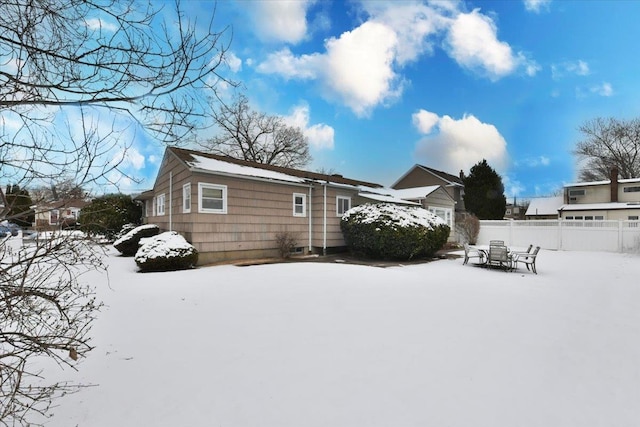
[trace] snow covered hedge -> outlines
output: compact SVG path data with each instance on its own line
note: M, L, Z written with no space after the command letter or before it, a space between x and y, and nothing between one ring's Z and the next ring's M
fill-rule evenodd
M407 260L420 257L432 257L447 241L450 229L448 225L440 218L425 209L418 207L401 206L390 204L365 204L353 208L346 212L341 220L341 227L346 243L353 252L374 258Z
M134 228L115 241L113 245L123 256L134 256L139 248L139 241L143 238L154 236L159 233L159 227L154 224L148 224L140 226Z
M198 258L198 251L180 235L175 232L165 232L155 236L143 239L140 248L135 255L135 261L141 271L145 272L152 271L171 271L191 268L196 265Z

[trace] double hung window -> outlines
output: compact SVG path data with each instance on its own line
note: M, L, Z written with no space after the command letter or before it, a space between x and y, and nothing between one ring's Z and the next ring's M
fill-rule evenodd
M336 212L337 216L341 216L351 208L351 197L337 196L336 201Z
M306 216L306 195L301 193L293 193L293 216L304 217Z
M198 211L201 213L214 213L227 214L227 186L214 184L202 183L198 183Z

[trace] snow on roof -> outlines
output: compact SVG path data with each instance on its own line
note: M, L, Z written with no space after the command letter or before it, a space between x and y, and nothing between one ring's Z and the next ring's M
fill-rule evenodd
M403 199L420 199L424 198L432 193L437 190L441 186L437 185L433 185L431 186L427 186L410 188L391 190L394 196Z
M602 180L604 181L582 182L566 184L564 188L573 187L589 186L602 185L607 185L611 184L611 180ZM618 183L622 184L635 183L640 183L640 178L631 178L629 179L618 179Z
M204 172L250 177L275 181L302 183L314 182L329 183L333 186L341 185L353 188L364 186L372 188L383 188L380 184L346 178L339 174L329 174L313 172L275 165L258 163L251 161L224 156L173 147L167 148L190 168Z
M193 168L203 170L220 172L234 175L249 176L274 180L299 183L304 183L306 179L274 171L235 164L215 159L202 156L196 154L192 154L193 161L187 161L188 165Z
M640 209L640 204L628 203L624 203L618 202L616 203L605 203L583 204L567 204L560 207L559 210L564 211L575 211L598 210L611 210L634 209Z
M398 203L408 205L420 205L417 203L405 200L389 195L375 193L367 192L359 192L358 196L372 200L381 202L394 203Z
M545 215L557 215L559 209L564 204L564 200L563 196L555 196L553 197L547 197L537 198L531 199L530 203L525 214L526 216Z

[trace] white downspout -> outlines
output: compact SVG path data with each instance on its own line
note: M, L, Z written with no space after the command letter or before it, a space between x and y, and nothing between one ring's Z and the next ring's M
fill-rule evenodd
M308 252L311 253L312 251L312 184L309 185L309 190L307 207L309 219L308 241Z
M323 206L323 216L324 214L323 221L323 255L327 256L326 255L327 243L327 183L323 183L324 191L323 199L324 197Z
M172 228L172 171L170 171L169 188L169 231L173 231Z

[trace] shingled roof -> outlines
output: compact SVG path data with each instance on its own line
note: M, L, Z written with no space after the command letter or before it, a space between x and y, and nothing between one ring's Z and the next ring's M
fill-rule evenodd
M464 185L461 178L457 176L425 166L421 165L416 165L419 167L431 173L440 177L441 178L454 184Z
M383 188L380 184L346 178L341 175L335 174L325 174L296 169L278 166L264 164L256 162L244 160L187 149L175 147L168 147L168 150L174 154L182 161L190 167L197 162L197 157L202 157L245 167L274 172L306 180L324 182L354 186L361 186L373 188ZM210 171L215 173L215 170Z

